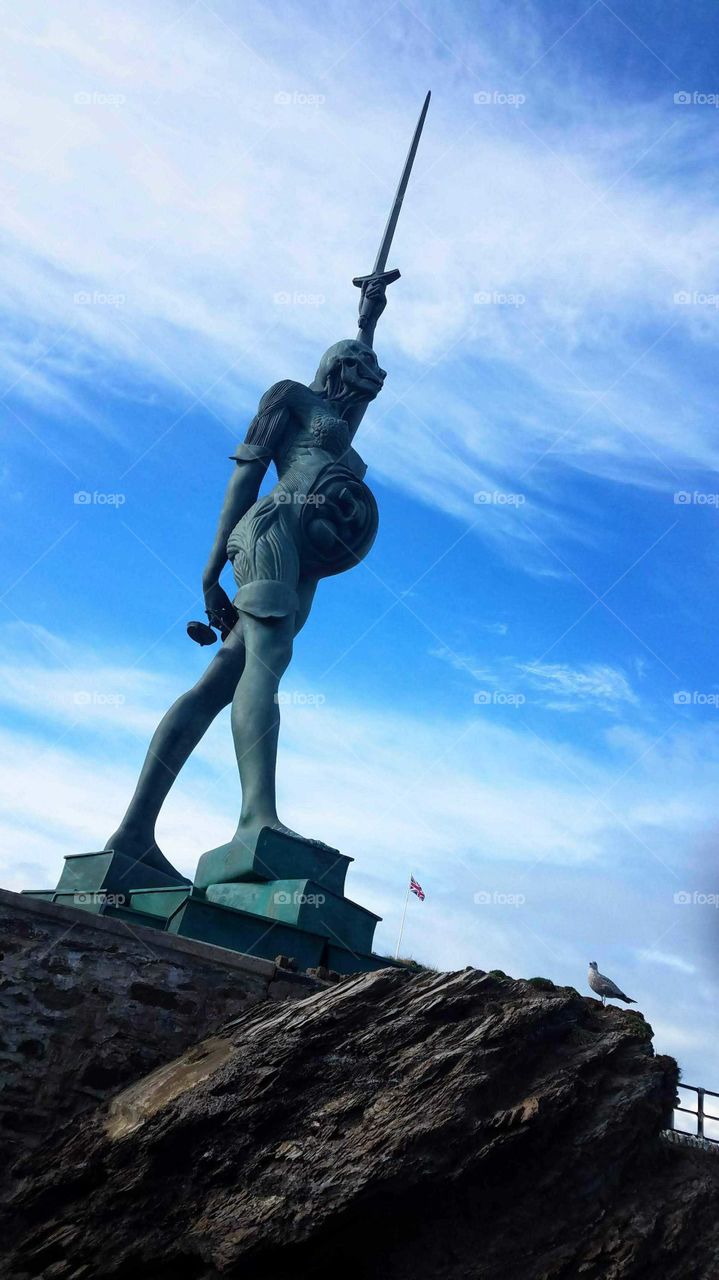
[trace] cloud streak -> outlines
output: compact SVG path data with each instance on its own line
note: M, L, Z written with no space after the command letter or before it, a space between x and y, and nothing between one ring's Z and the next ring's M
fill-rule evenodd
M418 66L438 77L435 103L397 242L404 275L382 324L381 350L393 373L365 446L375 473L423 502L469 520L476 488L522 488L540 528L590 530L565 501L572 474L655 488L676 487L680 472L717 464L703 346L716 332L716 310L673 302L675 291L707 288L719 242L719 214L703 175L697 118L676 109L670 95L645 104L628 129L624 111L608 97L589 115L578 66L563 62L562 128L552 118L553 81L544 62L523 83L528 101L519 109L475 104L477 66L498 81L527 66L527 35L513 28L471 39L469 62L461 56L467 34L457 13L442 30L455 66L440 68L434 19L418 20L400 3L384 21L360 24L356 50L335 16L323 46L306 14L294 7L291 32L263 10L199 6L148 11L130 5L120 21L110 5L91 6L68 5L54 18L30 3L3 32L16 56L14 78L5 86L14 129L8 169L10 193L0 207L0 224L13 252L3 301L14 317L3 362L17 412L42 402L61 415L71 394L84 426L113 432L112 417L83 402L88 373L136 399L148 383L176 395L179 415L196 396L234 432L238 414L248 419L260 390L281 375L309 379L320 350L351 326L355 297L341 284L370 260L409 128ZM520 523L499 518L476 529L496 545L531 545ZM692 172L683 189L668 183L658 162L668 171L689 153ZM367 108L358 114L350 75L361 60ZM328 73L333 60L343 49L343 76ZM298 85L298 50L311 51ZM47 425L46 443L57 451L59 432ZM395 59L392 89L383 71ZM72 429L63 445L73 462ZM32 335L18 323L32 315ZM126 449L138 452L132 431Z

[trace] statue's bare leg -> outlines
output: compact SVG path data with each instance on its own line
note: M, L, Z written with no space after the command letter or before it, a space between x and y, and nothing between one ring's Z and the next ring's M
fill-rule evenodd
M155 825L162 805L178 773L219 712L231 703L245 664L245 650L240 619L198 682L175 702L162 719L151 741L133 797L119 828L107 842L106 848L117 850L160 871L174 874L174 869L158 848L155 838Z
M294 616L261 619L246 615L243 620L246 655L245 667L233 699L232 710L232 729L242 789L242 807L238 835L257 831L263 826L277 823L275 775L280 717L277 696L280 680L291 660L294 634Z
M246 652L245 667L233 700L232 711L232 728L242 788L242 806L237 836L253 848L260 829L265 825L295 836L279 819L276 806L276 767L280 714L277 695L281 678L290 662L294 638L307 619L317 582L304 580L299 586L300 610L291 617L259 619L245 614L243 624Z

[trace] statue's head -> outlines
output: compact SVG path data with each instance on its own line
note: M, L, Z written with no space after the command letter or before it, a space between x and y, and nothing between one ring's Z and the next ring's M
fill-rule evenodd
M341 404L357 403L374 399L381 389L387 373L380 368L375 352L363 343L353 339L345 339L333 345L323 355L311 387L313 391Z

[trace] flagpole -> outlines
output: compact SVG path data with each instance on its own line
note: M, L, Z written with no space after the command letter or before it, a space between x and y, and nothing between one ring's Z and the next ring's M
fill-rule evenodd
M408 902L412 880L412 876L411 875L408 882L400 928L395 955L396 960L399 956L400 948L402 940Z

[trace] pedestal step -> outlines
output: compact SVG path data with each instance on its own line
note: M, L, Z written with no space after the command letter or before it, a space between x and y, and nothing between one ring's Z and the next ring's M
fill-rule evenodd
M59 903L98 913L108 906L128 906L132 890L155 888L167 890L190 889L190 882L178 873L167 874L114 850L101 851L67 855L59 881L55 890L40 893L34 890L34 896L43 896Z
M129 896L128 906L131 910L137 911L167 920L182 904L192 891L190 887L167 888L158 887L147 889L134 890Z
M321 884L311 879L285 878L261 884L253 883L211 884L205 891L207 900L223 906L257 914L268 919L281 921L325 936L351 951L370 952L375 928L381 918L358 904L330 892Z
M290 924L222 906L192 894L177 910L167 923L168 932L248 954L270 959L282 954L294 957L299 971L322 964L327 941L324 936L296 928ZM361 962L356 968L363 969Z
M194 882L196 889L223 883L272 881L306 877L316 882L329 892L341 896L343 892L346 873L352 859L333 849L317 846L298 837L288 836L264 826L260 831L254 849L236 839L203 854L199 861Z

